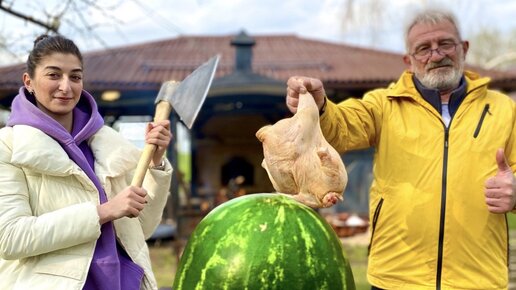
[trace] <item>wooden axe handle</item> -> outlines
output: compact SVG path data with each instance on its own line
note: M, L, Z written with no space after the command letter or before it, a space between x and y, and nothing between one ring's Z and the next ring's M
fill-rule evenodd
M133 186L141 187L143 183L144 178L154 153L158 147L155 145L146 143L145 145L134 174L131 184ZM155 122L162 120L167 120L169 119L172 108L171 104L167 101L160 101L156 106L156 110L155 114L154 121Z

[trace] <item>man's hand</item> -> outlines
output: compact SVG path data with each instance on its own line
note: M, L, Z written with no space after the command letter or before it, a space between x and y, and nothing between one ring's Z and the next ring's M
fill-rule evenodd
M496 157L496 161L498 165L498 170L496 175L488 179L485 183L485 191L486 203L490 212L495 213L505 213L513 210L516 203L516 198L515 194L516 190L516 181L513 172L506 159L504 154L504 150L501 148L497 150Z
M314 98L314 99L320 111L324 103L326 94L322 82L318 79L300 76L293 76L288 79L287 84L287 89L286 104L289 110L293 113L297 113L297 108L299 101L299 94L303 94L309 92Z

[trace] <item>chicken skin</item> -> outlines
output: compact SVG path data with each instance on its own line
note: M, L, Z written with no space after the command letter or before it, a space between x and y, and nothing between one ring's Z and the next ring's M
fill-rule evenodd
M279 193L283 193L312 208L330 207L335 204L338 200L342 200L342 196L348 179L344 164L340 156L334 148L327 142L322 133L319 122L319 110L313 98L309 93L299 95L299 104L296 114L290 118L283 119L272 125L265 126L257 131L256 136L263 144L264 158L262 165L266 170L274 188Z

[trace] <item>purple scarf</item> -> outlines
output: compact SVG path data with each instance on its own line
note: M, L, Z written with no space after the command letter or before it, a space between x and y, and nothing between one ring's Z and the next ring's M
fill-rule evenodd
M107 203L107 196L99 180L94 171L94 154L86 141L103 126L103 120L98 111L94 98L87 92L83 90L80 101L73 110L73 128L71 134L60 124L52 118L41 111L35 104L35 98L22 87L12 103L12 111L6 126L27 125L39 129L60 143L67 154L87 175L99 191L100 203ZM96 244L95 250L86 281L83 289L91 290L95 289L116 290L135 290L139 289L144 274L143 269L132 261L124 250L120 247L116 241L113 223L109 222L101 225L101 234Z

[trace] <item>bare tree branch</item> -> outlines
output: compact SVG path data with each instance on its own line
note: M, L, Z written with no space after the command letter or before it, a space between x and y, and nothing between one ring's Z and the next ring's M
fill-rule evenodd
M102 1L94 0L34 1L0 0L0 12L1 20L21 22L31 28L22 30L0 27L0 65L16 62L25 58L27 53L33 46L32 39L43 33L61 34L74 39L78 45L83 45L89 48L97 48L108 49L113 42L108 37L104 37L99 33L107 31L111 35L127 39L127 43L130 39L125 35L128 23L133 21L120 14L120 8L129 5L136 5L145 18L149 18L167 30L173 32L180 33L181 29L169 19L163 16L150 5L143 1L139 0L128 1L124 0Z
M107 43L96 33L95 34L93 25L89 24L88 20L84 18L84 16L79 8L76 4L77 3L72 2L72 7L74 11L77 15L79 20L83 25L84 29L94 37L102 46L107 47L108 47Z
M47 29L49 31L51 31L55 33L60 33L58 32L59 28L59 21L54 21L50 24L45 23L42 21L32 18L31 16L25 15L19 12L15 11L10 8L3 5L3 1L0 0L0 10L2 10L16 17L23 19L27 21L43 27Z
M148 17L164 28L175 33L182 33L181 29L176 25L169 20L169 19L162 16L154 10L146 5L140 1L136 0L131 0L138 6L139 6Z

